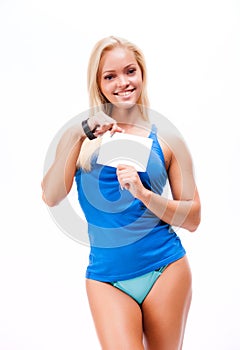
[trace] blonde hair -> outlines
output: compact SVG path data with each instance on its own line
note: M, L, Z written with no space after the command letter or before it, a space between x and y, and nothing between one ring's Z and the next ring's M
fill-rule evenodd
M143 119L148 121L147 108L149 106L149 102L147 94L147 73L145 59L141 50L134 44L125 39L113 36L109 36L97 42L94 47L90 56L87 74L87 80L89 96L89 104L91 108L90 112L90 116L97 112L102 111L111 117L112 106L102 93L99 84L99 67L101 59L104 53L112 50L117 47L121 47L132 51L139 66L142 74L142 90L137 103ZM88 172L91 168L91 156L101 144L101 136L96 139L91 141L86 139L83 143L77 163L77 167L81 167Z

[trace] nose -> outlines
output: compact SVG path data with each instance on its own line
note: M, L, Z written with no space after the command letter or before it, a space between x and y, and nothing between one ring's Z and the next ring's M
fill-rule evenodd
M123 75L120 75L118 78L117 83L119 88L126 87L129 85L129 81L127 76Z

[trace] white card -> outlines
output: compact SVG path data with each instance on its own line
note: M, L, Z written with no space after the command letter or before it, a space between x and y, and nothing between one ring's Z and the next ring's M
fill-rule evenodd
M150 138L123 133L116 132L111 136L110 132L106 132L102 137L102 140L98 155L97 162L99 164L116 167L120 164L124 164L134 166L137 171L141 172L145 172L147 167L149 157L152 145L153 140Z

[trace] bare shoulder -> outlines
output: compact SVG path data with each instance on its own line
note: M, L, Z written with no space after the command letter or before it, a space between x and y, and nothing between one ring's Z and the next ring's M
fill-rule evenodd
M190 152L185 141L181 135L175 133L167 134L169 135L164 135L164 137L160 136L158 136L158 140L162 149L164 156L166 165L166 169L169 170L169 168L172 162L175 161L180 164L191 164L192 161Z
M154 125L157 134L158 140L162 148L163 153L165 157L166 167L170 166L174 160L181 163L189 162L191 158L190 153L187 146L183 136L174 124L169 120L161 114L155 111L149 110L149 116L151 125Z

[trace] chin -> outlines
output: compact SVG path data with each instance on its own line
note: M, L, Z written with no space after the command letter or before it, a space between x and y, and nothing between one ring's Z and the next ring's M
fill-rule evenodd
M122 102L116 102L112 104L117 108L125 109L127 110L132 108L137 104L134 100L134 102L129 101L126 101Z

